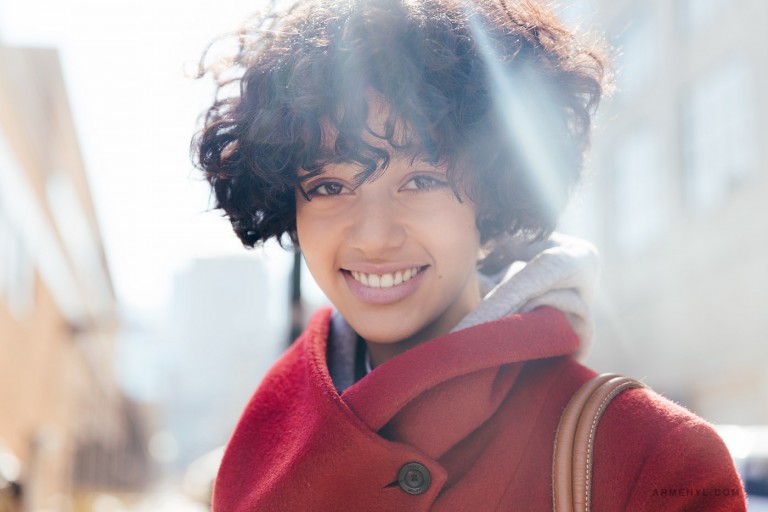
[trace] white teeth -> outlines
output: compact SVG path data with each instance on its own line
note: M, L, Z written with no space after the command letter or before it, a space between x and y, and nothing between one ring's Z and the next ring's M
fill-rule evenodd
M364 285L374 288L390 288L401 284L409 280L418 274L419 268L416 267L397 272L378 275L379 274L368 274L357 271L349 271L353 278Z

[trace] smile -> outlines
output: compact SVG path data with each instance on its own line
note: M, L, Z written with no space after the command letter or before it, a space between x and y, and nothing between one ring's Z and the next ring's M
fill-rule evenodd
M378 305L393 304L412 296L419 288L430 266L428 265L397 269L390 266L390 268L374 269L369 270L378 270L379 273L365 272L358 268L353 270L347 269L341 269L341 273L346 281L349 290L356 298L364 303ZM383 270L390 270L384 273Z
M357 271L349 271L354 280L369 288L390 288L401 284L408 281L417 275L423 268L415 267L403 270L399 270L393 273L375 274L369 274Z

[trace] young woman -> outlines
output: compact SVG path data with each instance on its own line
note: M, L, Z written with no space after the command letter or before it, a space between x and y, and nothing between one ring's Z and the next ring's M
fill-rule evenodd
M301 247L311 273L335 307L316 312L308 328L266 376L247 407L229 443L214 489L215 511L552 510L552 443L566 401L595 373L574 361L591 337L589 297L596 266L594 249L586 242L550 235L579 176L593 112L603 91L603 58L536 2L509 0L311 0L257 17L239 33L239 51L233 60L209 64L221 91L194 143L199 163L236 232L246 246L286 237ZM706 422L646 389L621 393L606 410L595 439L592 502L593 510L745 510L743 490L725 446Z

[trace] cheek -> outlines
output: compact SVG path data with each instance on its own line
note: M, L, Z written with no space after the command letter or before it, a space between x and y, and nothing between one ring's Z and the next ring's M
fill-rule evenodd
M476 224L475 209L469 204L449 204L435 211L430 217L429 221L422 224L422 234L431 240L431 245L442 255L443 261L450 262L454 265L465 265L474 269L479 254L480 244L480 234Z
M296 213L296 230L300 245L302 250L307 249L314 248L322 238L322 233L327 231L327 221L324 228L323 217L313 210L312 205L302 204L304 201L297 204Z
M322 287L332 281L334 276L332 271L335 263L335 257L339 244L339 230L334 228L338 225L325 216L316 213L308 209L304 210L297 208L296 223L296 229L299 245L308 268L315 281Z
M320 237L317 236L320 231L319 227L315 225L316 219L302 211L301 208L297 208L296 221L296 230L299 246L307 263L311 271L312 264L315 257L323 245L319 243Z
M455 240L461 240L466 244L472 244L479 243L480 235L477 225L476 209L473 205L466 203L462 203L449 208L444 209L441 213L439 222L443 229L446 237Z
M307 227L306 216L301 213L301 209L297 207L296 212L295 220L296 228L296 232L300 247L303 248L309 242L306 235L307 231Z
M480 255L481 236L477 226L476 209L468 206L463 211L461 217L457 221L459 228L455 230L457 236L461 240L455 240L456 246L465 246L467 250L466 255L470 263L471 271L475 271L478 259Z

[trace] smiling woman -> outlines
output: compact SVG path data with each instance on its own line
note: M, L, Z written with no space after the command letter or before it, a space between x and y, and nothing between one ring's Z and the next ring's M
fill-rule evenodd
M267 11L238 33L238 54L222 63L208 63L223 94L208 111L195 146L199 163L241 241L248 246L283 237L301 247L312 275L335 307L317 311L306 330L267 375L247 407L227 447L214 490L214 511L264 510L552 510L553 441L562 410L575 391L596 374L573 359L588 346L592 334L589 300L597 268L594 248L586 242L550 235L572 187L578 182L593 111L603 90L603 58L539 4L528 0L306 0L281 12ZM693 494L673 504L673 509L745 510L741 486L726 448L708 424L645 388L623 391L606 409L594 439L592 500L595 511L668 510L671 505L654 488L724 488L736 490L723 496Z

